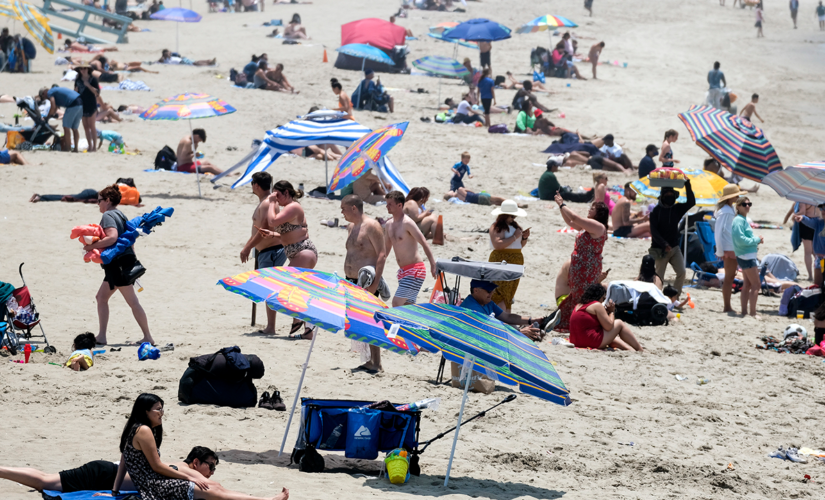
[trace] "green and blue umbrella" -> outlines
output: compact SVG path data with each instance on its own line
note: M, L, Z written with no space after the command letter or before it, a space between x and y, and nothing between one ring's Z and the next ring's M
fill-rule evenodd
M418 69L435 75L453 78L462 78L469 75L469 71L460 63L454 59L440 56L427 56L413 61L412 65Z
M766 175L776 171L782 170L782 166L774 148L765 136L762 130L752 124L748 119L706 105L698 106L694 105L686 112L678 115L687 128L694 142L722 165L733 173L756 182L761 182Z
M571 404L569 391L544 353L539 349L524 335L500 321L462 307L443 304L425 303L376 311L375 318L384 322L385 326L399 324L398 335L430 352L440 352L450 361L463 363L468 355L472 355L480 372L494 370L503 383L518 386L522 392L565 406Z

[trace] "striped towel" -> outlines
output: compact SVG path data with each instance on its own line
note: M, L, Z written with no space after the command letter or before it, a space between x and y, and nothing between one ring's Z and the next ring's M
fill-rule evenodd
M576 235L580 232L579 231L569 227L566 227L556 230L557 233L573 234Z
M101 88L104 90L134 91L151 91L150 87L142 81L133 81L128 79L119 83L118 86L105 86Z

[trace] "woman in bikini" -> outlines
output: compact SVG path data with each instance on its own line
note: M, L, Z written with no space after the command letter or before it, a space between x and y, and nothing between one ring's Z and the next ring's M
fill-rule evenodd
M679 162L679 160L673 159L673 151L670 145L678 140L678 132L672 129L665 132L664 140L660 152L659 160L662 164L662 167L669 168L674 168L674 164Z
M286 77L283 73L284 65L278 62L274 70L271 70L266 73L267 78L273 81L281 88L277 89L284 92L289 92L297 95L300 91L295 90L295 89L289 82Z
M413 220L427 239L432 239L434 235L437 221L437 216L434 215L431 210L426 210L423 208L429 199L430 193L426 187L413 187L410 191L405 200L404 209L404 213Z
M354 119L352 114L353 109L351 100L348 94L342 90L342 86L336 78L332 78L330 81L333 92L338 98L338 102L339 106L334 110L342 111L348 114L343 118L350 119Z
M258 229L262 236L269 237L280 235L281 241L284 246L289 266L310 269L314 269L317 263L318 253L313 243L308 237L308 232L305 213L302 207L296 200L301 198L304 193L300 190L295 190L290 182L283 180L274 184L270 198L270 209L268 215L268 226L274 230ZM290 334L290 338L312 339L313 334L311 329L305 328L303 333L298 333L305 322L295 319Z

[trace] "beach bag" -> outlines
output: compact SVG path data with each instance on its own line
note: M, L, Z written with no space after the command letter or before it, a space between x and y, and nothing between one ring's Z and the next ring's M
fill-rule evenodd
M378 457L378 444L381 415L381 411L358 408L349 410L347 417L347 430L345 454L347 458L365 459L372 460Z
M499 124L493 125L488 128L488 132L491 133L505 134L510 132L509 131L507 125L503 123Z
M176 153L168 146L164 146L156 155L155 162L154 160L155 169L172 170L172 166L177 162Z
M178 399L185 404L210 404L237 408L254 407L257 403L257 391L252 380L262 378L265 372L264 364L257 355L243 355L239 347L235 346L222 349L215 353L190 358L188 367L181 379L179 385Z
M790 317L796 317L798 312L802 312L805 319L810 319L810 313L816 310L821 303L823 296L820 288L816 287L811 288L802 290L789 301L787 315Z
M669 324L667 317L668 315L668 310L666 305L659 302L648 294L647 292L643 292L639 297L635 309L633 301L616 304L615 313L615 318L624 321L629 324L640 327L647 326L657 326Z

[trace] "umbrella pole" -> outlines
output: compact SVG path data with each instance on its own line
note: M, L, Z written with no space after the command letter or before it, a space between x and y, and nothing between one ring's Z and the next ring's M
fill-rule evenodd
M192 143L193 161L195 167L196 179L198 188L199 198L202 198L201 188L200 185L199 168L198 161L196 155L197 152L195 148L195 144L193 130L191 122L191 118L188 121L190 129L190 135Z
M459 415L453 442L444 484L445 488L448 484L451 467L462 421L464 409L467 397L469 385L472 379L472 369L475 358L472 356L468 356L465 360L465 367L469 362L470 369L467 369L467 376L466 376L462 402L460 409Z
M302 372L296 392L286 428L278 456L282 455L295 409L299 398L305 375L315 341L319 334L319 330L316 326L313 329L313 336L307 355L306 361L303 366Z
M181 23L176 23L176 51L179 55L180 54L179 49L179 24Z
M439 74L439 79L438 94L437 109L438 107L438 106L441 101L440 97L441 95L441 77Z
M330 194L328 190L329 183L328 176L328 156L327 152L328 150L328 146L326 143L324 146L324 150L325 172L325 186L327 190L326 194L328 198Z
M365 68L365 64L366 58L363 58L362 61L362 67L361 71L363 72Z

